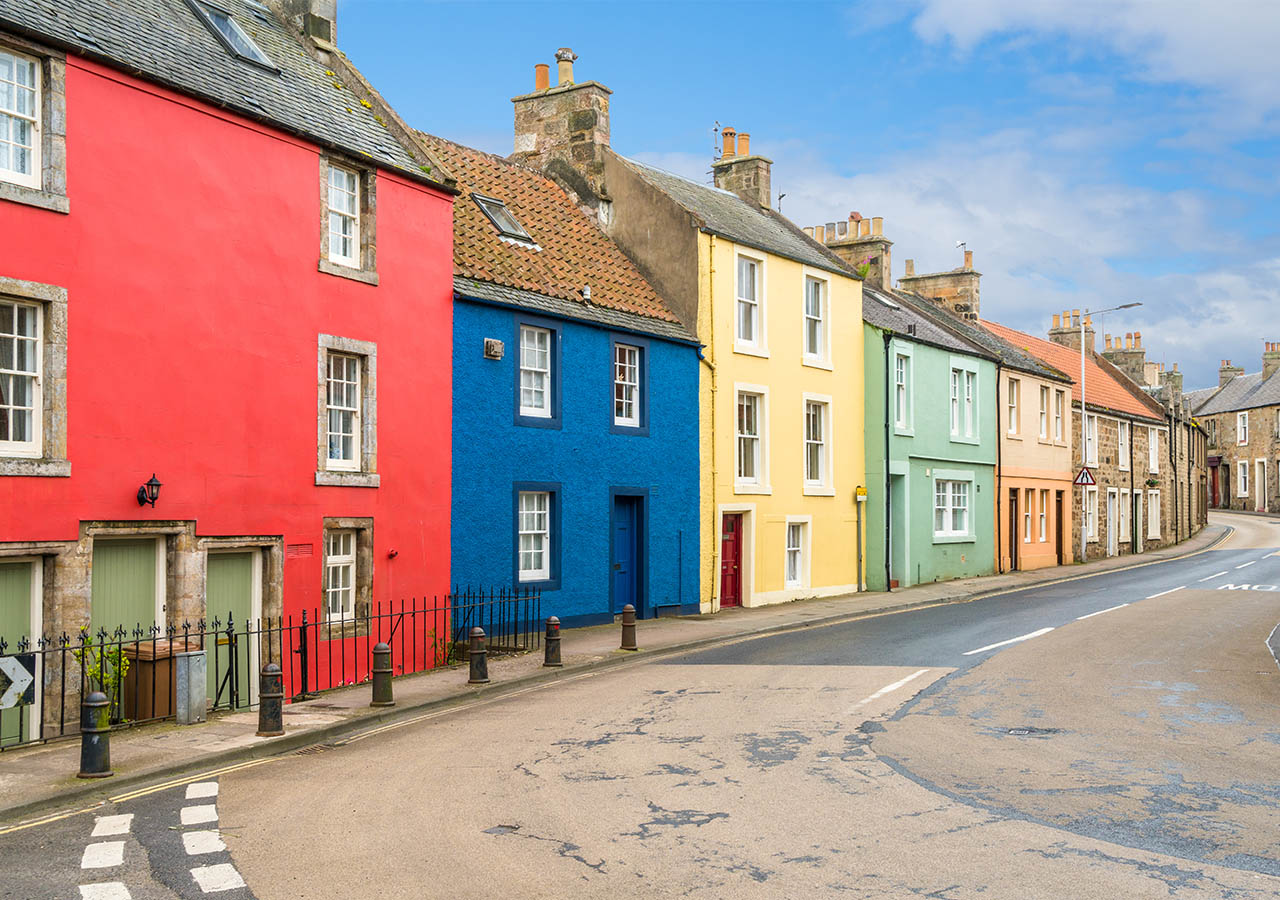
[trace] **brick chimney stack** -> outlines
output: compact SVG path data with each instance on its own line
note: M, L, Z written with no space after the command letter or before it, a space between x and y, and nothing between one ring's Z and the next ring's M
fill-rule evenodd
M574 63L578 56L569 48L561 48L556 52L557 84L549 85L550 72L547 64L536 64L534 92L514 97L514 145L513 160L547 172L577 194L581 203L598 206L599 198L607 198L604 182L605 157L610 143L609 88L595 81L575 82Z
M933 301L961 318L976 321L980 316L980 273L973 269L973 251L965 250L963 267L944 272L915 275L913 262L898 283L900 289L916 293Z
M300 31L309 37L331 44L336 44L336 12L337 0L282 0L281 9L285 16Z
M772 204L771 181L771 159L758 155L751 155L749 151L749 133L740 133L727 126L722 129L723 155L712 163L715 187L733 192L749 204L762 209L770 209Z
M1055 314L1054 319L1054 325L1048 330L1048 338L1055 343L1064 346L1069 347L1078 352L1080 347L1081 310L1064 310L1060 318ZM1090 317L1085 317L1084 324L1085 345L1090 353L1095 353L1095 336Z
M1264 352L1262 358L1262 365L1263 381L1280 369L1280 343L1266 342L1264 346Z
M1224 386L1236 377L1244 374L1243 368L1232 365L1231 360L1223 360L1219 370L1219 387Z
M1125 333L1122 344L1119 334L1114 339L1109 334L1104 336L1104 348L1102 355L1138 385L1150 385L1146 372L1145 349L1141 347L1141 334L1137 333Z
M847 221L836 222L804 228L805 233L826 246L847 263L856 268L863 265L868 267L865 279L867 283L884 290L891 289L891 252L892 242L883 235L883 217L864 218L856 211L850 213Z

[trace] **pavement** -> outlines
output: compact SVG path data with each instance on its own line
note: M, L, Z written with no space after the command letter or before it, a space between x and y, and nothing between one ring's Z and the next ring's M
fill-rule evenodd
M753 609L723 610L713 615L643 620L638 627L639 652L619 651L619 629L615 624L562 631L563 669L543 669L541 653L490 658L490 685L468 686L466 666L452 666L394 680L395 708L371 708L369 684L331 691L309 702L285 705L283 737L256 738L257 711L217 714L199 725L159 724L111 734L112 778L86 781L75 778L79 765L79 742L69 739L0 754L0 824L24 823L52 810L92 805L145 784L203 772L213 776L250 761L375 733L379 729L438 714L482 699L493 700L608 669L736 641L906 610L956 603L1173 560L1210 549L1231 534L1231 527L1214 524L1180 545L1159 551L1052 568L934 583L883 593L862 593L804 600Z

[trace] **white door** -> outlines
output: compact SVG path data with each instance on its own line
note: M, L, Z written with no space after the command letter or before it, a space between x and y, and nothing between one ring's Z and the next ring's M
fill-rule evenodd
M1139 490L1135 490L1133 497L1134 505L1134 528L1137 552L1143 552L1144 548L1143 530L1144 526L1143 507L1143 493Z
M1106 518L1107 536L1107 556L1115 556L1118 551L1118 542L1117 511L1118 496L1116 489L1108 489L1107 494Z

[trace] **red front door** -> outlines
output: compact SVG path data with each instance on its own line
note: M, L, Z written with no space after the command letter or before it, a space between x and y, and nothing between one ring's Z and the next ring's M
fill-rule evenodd
M741 582L742 514L724 514L722 528L721 571L720 602L721 607L736 607L741 605Z

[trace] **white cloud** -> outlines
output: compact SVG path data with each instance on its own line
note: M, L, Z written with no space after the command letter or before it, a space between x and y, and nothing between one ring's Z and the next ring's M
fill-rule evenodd
M1231 94L1258 110L1276 110L1280 97L1273 87L1280 81L1280 56L1275 49L1280 39L1280 4L1255 0L1121 0L917 0L910 25L919 37L931 43L949 42L965 53L989 38L1034 35L1048 39L1063 37L1094 44L1134 59L1140 75L1154 82L1181 83L1212 88Z

